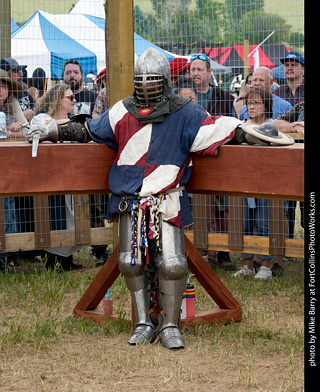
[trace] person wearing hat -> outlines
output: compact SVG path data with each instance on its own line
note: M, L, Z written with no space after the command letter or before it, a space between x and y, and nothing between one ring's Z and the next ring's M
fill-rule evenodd
M286 79L286 83L277 88L273 93L286 100L293 106L304 100L304 57L298 52L292 51L288 52L284 58L280 60L283 65L284 63L284 72Z
M172 84L173 88L177 87L178 80L182 77L190 77L190 70L189 72L190 67L190 63L187 58L181 57L176 57L170 61L171 77Z
M284 73L286 78L286 82L273 92L274 94L289 102L294 108L300 108L302 103L303 111L299 110L298 121L292 122L278 121L286 119L286 117L281 117L287 115L283 112L282 116L278 117L276 121L276 125L280 130L285 129L290 130L294 129L293 132L304 132L304 124L301 120L300 112L304 115L304 57L299 52L291 51L286 54L285 57L280 60L283 65L284 63ZM288 203L289 236L289 238L293 238L294 236L295 215L296 209L296 201L290 200ZM303 207L303 201L299 204ZM292 113L292 110L291 110L286 113ZM294 110L294 114L298 110Z
M19 105L17 101L17 96L23 92L23 88L21 84L9 77L8 73L2 69L0 69L0 111L4 112L6 116L6 123L7 137L11 138L22 137L24 132L24 129L28 126L28 122L23 114Z
M0 112L5 113L6 121L6 128L7 138L14 138L23 136L25 127L28 126L28 122L25 118L17 101L16 97L23 89L19 83L9 77L8 73L2 69L0 69ZM18 210L16 209L14 197L4 197L4 204L5 228L5 234L19 233L20 231ZM0 271L4 271L6 267L6 263L5 259L10 262L11 261L15 263L15 257L18 253L2 253L0 260Z
M105 68L97 75L96 80L97 85L100 86L99 89L106 87L106 68Z
M27 65L20 65L15 59L11 58L3 58L0 62L0 68L6 71L10 77L16 81L20 84L22 84L22 80L23 72L26 69ZM24 88L21 92L20 90L17 98L22 111L26 119L30 122L34 115L34 111L33 110L36 102L31 95Z
M97 85L102 86L102 87L98 93L94 106L92 113L92 118L97 118L101 116L107 109L107 98L106 93L107 95L106 82L106 68L104 68L97 76L96 81Z

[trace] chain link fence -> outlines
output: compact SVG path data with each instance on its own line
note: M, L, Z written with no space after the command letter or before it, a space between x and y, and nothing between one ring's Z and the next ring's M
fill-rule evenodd
M212 114L238 117L242 120L255 122L269 119L278 120L277 127L290 135L300 144L304 140L304 2L300 0L219 0L135 0L134 5L134 55L136 60L144 50L153 45L163 52L170 62L174 92L185 93ZM25 131L40 113L47 113L58 123L75 114L83 113L98 117L106 110L105 35L104 0L99 0L14 0L1 2L0 9L1 45L0 114L0 142L25 141ZM105 251L105 244L112 243L112 226L105 218L109 195L65 195L0 197L0 251L3 257L36 249L44 249L67 258L80 248L92 246L99 258ZM304 233L303 202L206 195L190 195L195 223L185 230L198 248L210 251L239 252L285 256L302 257ZM271 98L261 94L266 90L272 93ZM274 103L266 109L268 98Z

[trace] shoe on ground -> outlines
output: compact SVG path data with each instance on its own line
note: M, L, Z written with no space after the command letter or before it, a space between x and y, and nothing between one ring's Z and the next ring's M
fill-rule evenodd
M206 261L207 263L213 270L217 268L218 265L216 260L214 259L216 258L208 257L208 259Z
M267 267L261 266L258 272L255 276L255 279L270 280L274 279L273 278L271 269Z
M255 259L253 262L253 266L255 270L256 274L258 272L261 266L261 263L257 262Z
M232 275L232 276L239 277L237 276L242 276L246 277L255 276L255 270L252 270L247 267L247 265L244 265L246 266L240 268L237 272Z
M272 274L275 277L282 277L284 274L284 270L282 266L278 263L274 263L273 267L271 268Z
M231 261L229 252L219 251L217 254L217 260L219 267L229 271L232 270L236 270L236 267Z

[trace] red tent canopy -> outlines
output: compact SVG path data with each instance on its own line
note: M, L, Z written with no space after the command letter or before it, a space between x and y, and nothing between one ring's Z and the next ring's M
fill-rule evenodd
M255 66L265 66L271 69L281 64L280 59L284 57L287 52L292 50L284 45L261 45L260 47L257 45L248 45L248 61L249 71L253 71ZM213 60L225 66L232 67L235 74L242 74L244 71L244 45L233 45L229 47L212 48L208 47L203 48L200 52L208 55Z

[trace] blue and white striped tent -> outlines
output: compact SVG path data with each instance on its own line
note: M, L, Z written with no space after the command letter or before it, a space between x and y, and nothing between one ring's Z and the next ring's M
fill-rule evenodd
M43 11L37 11L25 24L13 32L11 36L11 56L23 65L27 65L28 75L31 75L35 69L39 67L43 68L47 76L53 79L60 79L62 74L63 66L64 62L70 59L75 59L80 62L85 75L90 72L97 73L97 56L91 51L83 46L65 33L52 23L43 15Z
M105 19L92 15L71 13L69 14L53 14L39 10L21 27L16 31L12 35L11 45L12 49L12 57L16 59L19 63L28 65L28 75L32 74L33 70L39 67L43 68L48 76L52 78L61 78L63 65L66 60L70 58L76 59L81 63L85 77L90 71L97 75L105 66ZM135 33L134 34L134 41L135 61L148 47L154 47L159 50L171 61L176 56L161 49L147 40Z
M11 36L17 29L18 31L19 27L15 22L12 17L11 19Z

